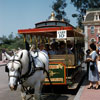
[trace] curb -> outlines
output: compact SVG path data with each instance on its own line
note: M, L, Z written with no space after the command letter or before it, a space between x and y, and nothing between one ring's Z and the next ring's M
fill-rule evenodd
M6 66L6 64L1 64L0 67Z
M85 87L86 82L87 82L86 78L85 76L84 81L80 87L80 88L75 97L74 100L80 100L80 96L81 96L83 91Z

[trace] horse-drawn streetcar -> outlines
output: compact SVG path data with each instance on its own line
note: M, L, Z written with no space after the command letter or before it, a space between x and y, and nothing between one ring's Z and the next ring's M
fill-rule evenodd
M80 76L81 76L81 63L83 60L84 56L83 52L84 46L84 36L80 30L78 29L77 29L65 21L64 20L60 21L56 20L54 13L52 13L50 19L47 21L40 22L35 24L35 28L29 29L20 29L19 28L18 33L23 35L24 37L24 41L26 41L28 36L29 38L30 36L30 43L31 45L35 45L35 51L38 50L38 44L39 44L43 43L41 44L45 45L45 49L48 53L49 57L49 71L50 79L52 83L52 85L65 85L69 87L70 86L76 82L79 82L75 80L78 79L78 81ZM48 78L45 78L44 86L45 85L50 85ZM78 75L79 77L77 77Z

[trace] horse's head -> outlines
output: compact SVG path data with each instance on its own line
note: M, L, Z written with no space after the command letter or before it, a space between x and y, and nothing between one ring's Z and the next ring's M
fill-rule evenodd
M22 64L21 60L23 56L23 52L22 51L19 55L15 55L11 57L7 65L8 72L9 80L9 86L11 90L16 90L18 85L18 83L20 80L22 68Z

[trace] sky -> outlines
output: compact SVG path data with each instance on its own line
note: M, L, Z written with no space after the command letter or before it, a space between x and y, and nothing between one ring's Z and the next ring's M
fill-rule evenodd
M50 15L53 10L52 9L52 5L54 0L0 0L0 37L4 36L2 35L6 36L10 35L12 33L15 35L19 34L18 33L18 29L26 29L33 28L35 27L35 23L41 22L42 21L46 21ZM77 12L74 6L68 2L71 0L67 0L68 5L67 6L65 10L65 11L67 14L67 16L70 20L70 24L73 24L71 25L75 26L77 25L77 21L75 17L74 19L72 16L73 13Z

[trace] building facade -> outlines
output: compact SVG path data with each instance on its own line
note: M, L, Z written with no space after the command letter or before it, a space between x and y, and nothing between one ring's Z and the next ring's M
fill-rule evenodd
M86 16L85 14L83 23L84 27L85 41L85 51L89 48L89 44L93 42L97 43L96 44L96 45L100 44L100 8L96 9L98 8L94 9L88 9L86 12Z

